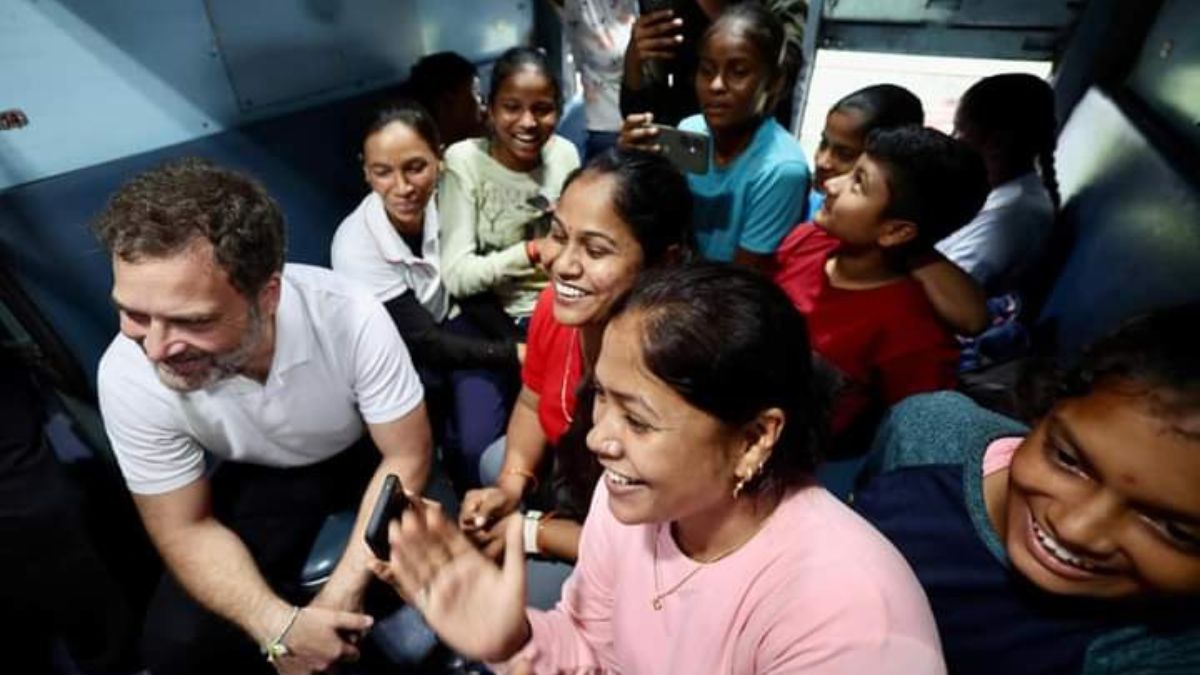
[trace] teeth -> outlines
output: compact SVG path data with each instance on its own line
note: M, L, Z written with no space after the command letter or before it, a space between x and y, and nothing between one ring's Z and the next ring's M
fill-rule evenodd
M1093 564L1073 554L1034 523L1033 528L1036 537L1044 549L1058 560L1069 565L1083 569L1091 572L1095 567Z
M610 469L606 469L605 472L609 480L619 485L635 485L641 482L618 473Z
M561 282L555 281L555 292L563 297L572 299L582 297L588 294L584 291Z

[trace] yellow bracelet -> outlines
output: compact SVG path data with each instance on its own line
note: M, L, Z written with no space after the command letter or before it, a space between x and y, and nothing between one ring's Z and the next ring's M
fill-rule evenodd
M503 471L501 475L513 474L527 478L532 484L532 489L536 492L539 486L539 482L537 476L532 472L527 470L516 468L508 468Z
M261 647L261 651L265 656L268 663L275 665L279 659L290 654L290 650L283 641L293 626L301 610L299 606L294 605L288 619L280 633L273 639Z

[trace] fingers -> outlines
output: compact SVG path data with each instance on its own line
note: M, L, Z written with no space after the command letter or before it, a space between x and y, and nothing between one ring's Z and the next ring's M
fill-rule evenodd
M423 584L421 579L414 570L408 559L409 551L414 548L411 541L406 538L399 523L392 521L389 526L389 540L391 544L390 560L378 566L383 568L378 570L376 564L372 562L372 570L395 589L399 595L410 603Z
M640 33L655 35L667 32L682 30L683 19L674 17L674 12L668 8L644 14L638 19L636 30Z
M643 59L672 59L676 57L677 50L684 40L682 35L676 34L656 37L649 36L640 38L637 43L639 54Z
M673 59L679 46L683 43L684 38L681 32L683 24L682 19L674 18L669 10L648 14L639 21L635 29L633 37L639 56L644 59Z
M471 530L484 528L498 516L497 512L503 507L505 500L503 493L497 488L486 488L472 491L466 495L460 515L460 521L462 529Z
M337 630L348 632L356 636L366 632L373 624L373 618L369 615L353 612L338 612L334 617L334 625Z

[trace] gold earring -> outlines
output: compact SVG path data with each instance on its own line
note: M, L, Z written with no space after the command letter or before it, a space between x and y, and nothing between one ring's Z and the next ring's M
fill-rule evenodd
M738 499L748 483L753 480L763 467L763 463L760 463L751 470L749 474L741 478L735 486L732 495L734 500Z

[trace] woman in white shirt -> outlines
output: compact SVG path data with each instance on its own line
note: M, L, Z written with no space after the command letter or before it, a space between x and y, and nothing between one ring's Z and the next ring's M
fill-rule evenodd
M415 103L403 102L378 111L364 135L362 154L364 176L372 190L338 228L333 241L331 255L334 270L365 283L388 310L405 341L422 376L432 414L449 419L447 444L460 450L448 457L451 470L473 483L480 453L503 431L522 347L506 335L487 336L469 318L458 314L441 279L438 211L433 199L441 164L437 129L429 113ZM435 418L435 430L442 426Z

